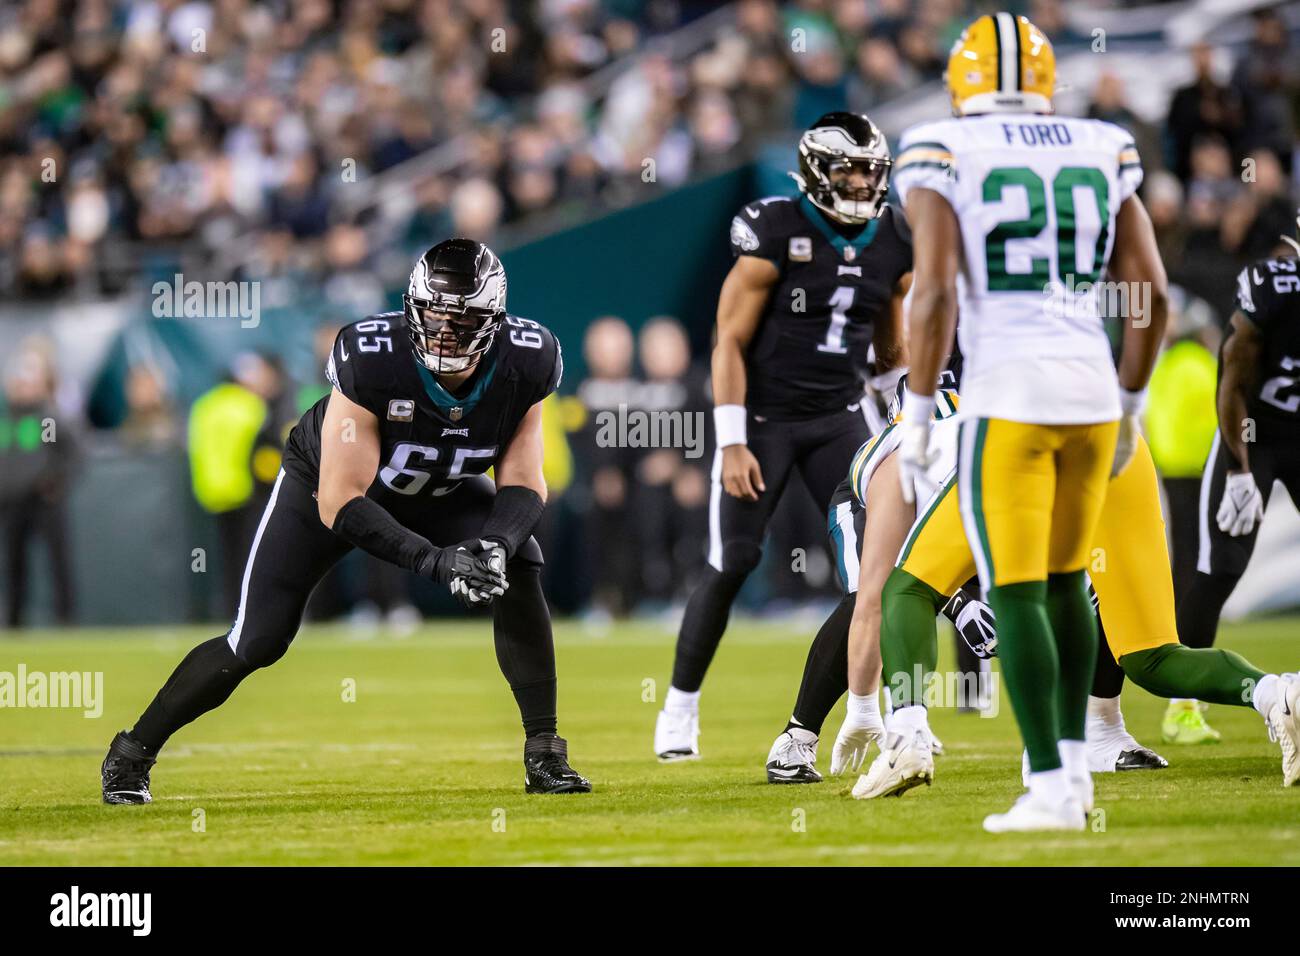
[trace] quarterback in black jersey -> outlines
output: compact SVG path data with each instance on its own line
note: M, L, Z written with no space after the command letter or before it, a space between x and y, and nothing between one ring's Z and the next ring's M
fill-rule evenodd
M765 527L792 471L797 467L823 514L856 449L871 435L872 402L863 395L874 367L882 393L893 383L888 373L902 367L902 302L911 280L911 238L903 216L885 204L891 160L885 137L865 115L837 112L824 115L804 133L799 144L798 198L769 198L744 206L732 221L730 237L735 262L720 292L712 370L717 446L710 503L708 567L688 602L678 638L671 686L656 725L655 752L664 761L698 757L698 701L700 686L726 626L730 608L747 575L759 564Z
M524 730L525 790L530 793L589 792L591 784L568 765L567 745L557 732L555 659L549 612L540 586L541 550L531 533L543 509L541 401L557 387L563 370L559 343L541 324L506 314L506 274L497 256L482 243L454 238L434 246L416 262L402 311L375 315L341 330L326 366L332 392L305 413L287 440L283 466L257 530L242 580L239 605L230 631L194 648L178 667L131 730L117 734L101 769L104 802L149 803L149 773L161 748L174 732L225 701L246 676L281 659L295 636L310 592L331 567L354 546L444 585L467 607L491 607L497 659L520 708Z
M1198 568L1178 597L1178 629L1181 642L1194 647L1212 646L1223 606L1249 563L1261 520L1276 481L1283 483L1294 504L1300 503L1300 242L1286 236L1287 254L1259 260L1242 271L1238 278L1237 305L1222 347L1217 398L1219 425L1202 480Z

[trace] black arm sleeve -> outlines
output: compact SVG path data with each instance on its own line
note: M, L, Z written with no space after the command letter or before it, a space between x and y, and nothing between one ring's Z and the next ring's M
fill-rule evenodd
M533 531L544 510L544 501L537 492L523 486L507 485L497 490L492 507L481 533L481 538L499 541L507 552L507 558L512 557Z
M428 560L439 550L426 539L406 528L394 519L390 513L379 504L363 495L351 499L338 511L332 530L346 541L379 558L417 573L427 573Z

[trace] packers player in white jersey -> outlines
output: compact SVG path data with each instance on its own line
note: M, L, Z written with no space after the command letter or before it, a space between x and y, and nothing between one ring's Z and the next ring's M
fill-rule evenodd
M1167 317L1167 282L1149 219L1137 194L1141 165L1130 136L1110 123L1052 115L1056 64L1049 40L1025 18L1002 13L980 17L965 30L951 52L945 77L956 118L915 126L903 135L893 178L914 234L914 283L909 335L912 387L905 397L898 470L907 496L929 458L933 382L949 350L958 309L964 366L957 486L962 523L998 625L1002 673L1030 760L1029 789L1008 812L988 815L983 824L989 832L1084 829L1088 787L1084 724L1098 641L1085 572L1109 477L1129 462L1138 439L1137 420ZM1104 278L1136 293L1128 296L1118 380L1094 285Z

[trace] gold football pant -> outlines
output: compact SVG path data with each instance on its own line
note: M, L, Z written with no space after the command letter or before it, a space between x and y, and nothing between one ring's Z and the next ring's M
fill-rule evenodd
M1133 458L1121 474L1109 482L1091 540L1091 547L1084 549L1087 570L1098 596L1100 616L1110 649L1117 660L1129 653L1178 642L1174 611L1174 593L1156 470L1145 440L1140 440ZM917 520L904 543L896 566L943 595L951 595L976 573L976 560L965 539L955 476L944 485Z
M1040 425L981 418L962 422L959 442L958 499L963 523L984 591L1004 585L1046 580L1048 575L1080 571L1089 565L1089 546L1102 508L1118 430L1118 421L1081 425Z

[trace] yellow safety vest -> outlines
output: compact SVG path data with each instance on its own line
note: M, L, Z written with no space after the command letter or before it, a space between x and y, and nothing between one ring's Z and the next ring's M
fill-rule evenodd
M251 461L255 441L268 413L266 403L254 393L234 383L223 383L200 396L191 407L188 429L188 449L193 490L198 503L209 512L220 513L232 510L246 503L253 494L254 484Z
M1217 358L1197 341L1185 340L1174 344L1159 356L1151 378L1145 422L1148 442L1157 468L1164 477L1177 478L1200 477L1217 427L1216 397L1217 377Z

